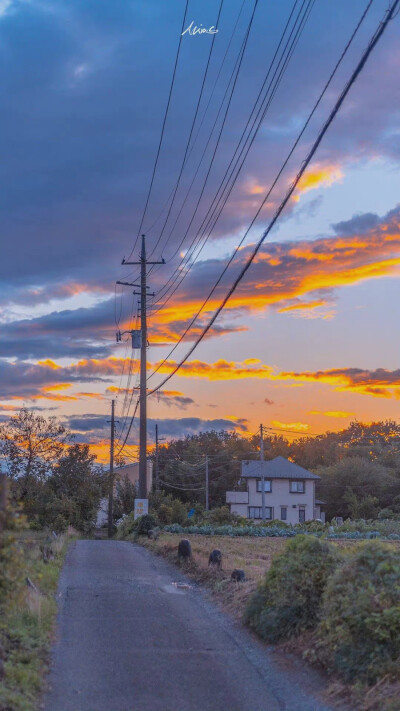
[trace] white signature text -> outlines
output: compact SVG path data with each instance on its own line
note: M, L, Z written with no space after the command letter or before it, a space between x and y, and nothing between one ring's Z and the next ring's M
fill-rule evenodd
M182 36L188 34L192 36L197 35L206 34L210 34L215 35L219 30L213 26L208 27L210 28L203 27L203 25L196 26L193 20L186 29L182 32Z

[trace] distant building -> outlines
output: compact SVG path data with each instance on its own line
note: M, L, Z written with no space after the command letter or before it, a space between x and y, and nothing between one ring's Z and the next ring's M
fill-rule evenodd
M318 519L325 521L325 514L321 509L323 502L315 499L315 485L320 477L280 456L270 461L250 460L242 461L242 469L241 478L246 480L248 491L226 492L226 502L230 507L230 511L246 518L255 520L262 519L262 475L264 475L265 497L265 520L279 519L290 524L302 523L309 520Z
M139 484L139 462L135 462L133 463L114 468L114 472L115 482L128 480L138 488ZM153 463L151 460L147 460L147 471L146 473L147 491L148 493L152 490L153 476Z
M124 482L127 480L133 484L136 488L138 494L139 484L139 462L135 462L130 464L114 468L114 492L118 482ZM105 498L100 501L100 506L97 515L96 527L99 528L106 525L108 520L108 498ZM153 462L149 460L147 462L147 493L151 492L152 486Z

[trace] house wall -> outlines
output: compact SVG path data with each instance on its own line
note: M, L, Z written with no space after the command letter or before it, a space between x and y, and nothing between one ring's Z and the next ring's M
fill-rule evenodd
M272 479L271 487L273 491L265 493L265 506L270 506L274 508L273 514L273 518L277 519L281 519L281 507L287 507L287 516L286 523L295 524L299 522L299 506L305 506L305 520L314 520L315 483L314 480L305 480L305 493L290 493L289 486L289 479ZM257 492L256 485L257 479L249 477L248 482L249 501L248 506L262 507L262 492ZM292 507L296 504L296 508Z
M246 504L231 504L230 507L230 512L246 518L248 517L248 505Z
M115 469L115 477L116 481L118 478L122 481L126 478L133 484L138 486L139 478L139 464L140 463L137 462L124 466ZM150 492L152 488L153 477L152 476L153 466L153 462L148 460L147 463L147 492Z

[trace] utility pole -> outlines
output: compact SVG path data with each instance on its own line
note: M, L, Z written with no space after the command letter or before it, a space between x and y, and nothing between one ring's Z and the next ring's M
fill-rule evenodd
M261 464L261 476L262 498L262 520L265 521L265 482L264 469ZM263 426L264 425L260 424L260 459L262 463L264 460L264 447L263 430Z
M155 438L156 450L155 455L156 453L155 460L155 488L158 493L159 487L159 442L166 439L163 437L159 438L158 431L158 424L156 424L155 427Z
M122 261L122 265L140 265L141 269L140 295L141 319L141 343L140 382L140 423L139 430L140 434L139 449L139 498L143 499L147 499L147 390L146 386L147 364L147 296L154 296L154 294L148 294L146 282L148 265L165 264L165 260L157 261L147 261L146 254L146 250L145 235L142 235L141 253L139 262Z
M205 510L208 511L209 509L209 460L208 455L206 455L205 462Z
M108 536L110 539L113 535L113 499L114 477L114 446L115 424L115 401L114 398L111 402L112 407L111 414L110 454L109 488L108 511Z

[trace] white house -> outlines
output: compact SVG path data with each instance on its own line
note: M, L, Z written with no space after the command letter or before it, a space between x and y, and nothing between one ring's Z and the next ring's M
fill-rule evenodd
M242 469L241 478L247 481L247 491L226 491L226 500L231 512L250 519L262 519L262 475L264 476L265 496L265 516L266 520L278 519L293 524L315 519L325 520L325 514L321 510L323 503L315 498L315 485L320 477L280 456L270 461L250 460L242 461Z

